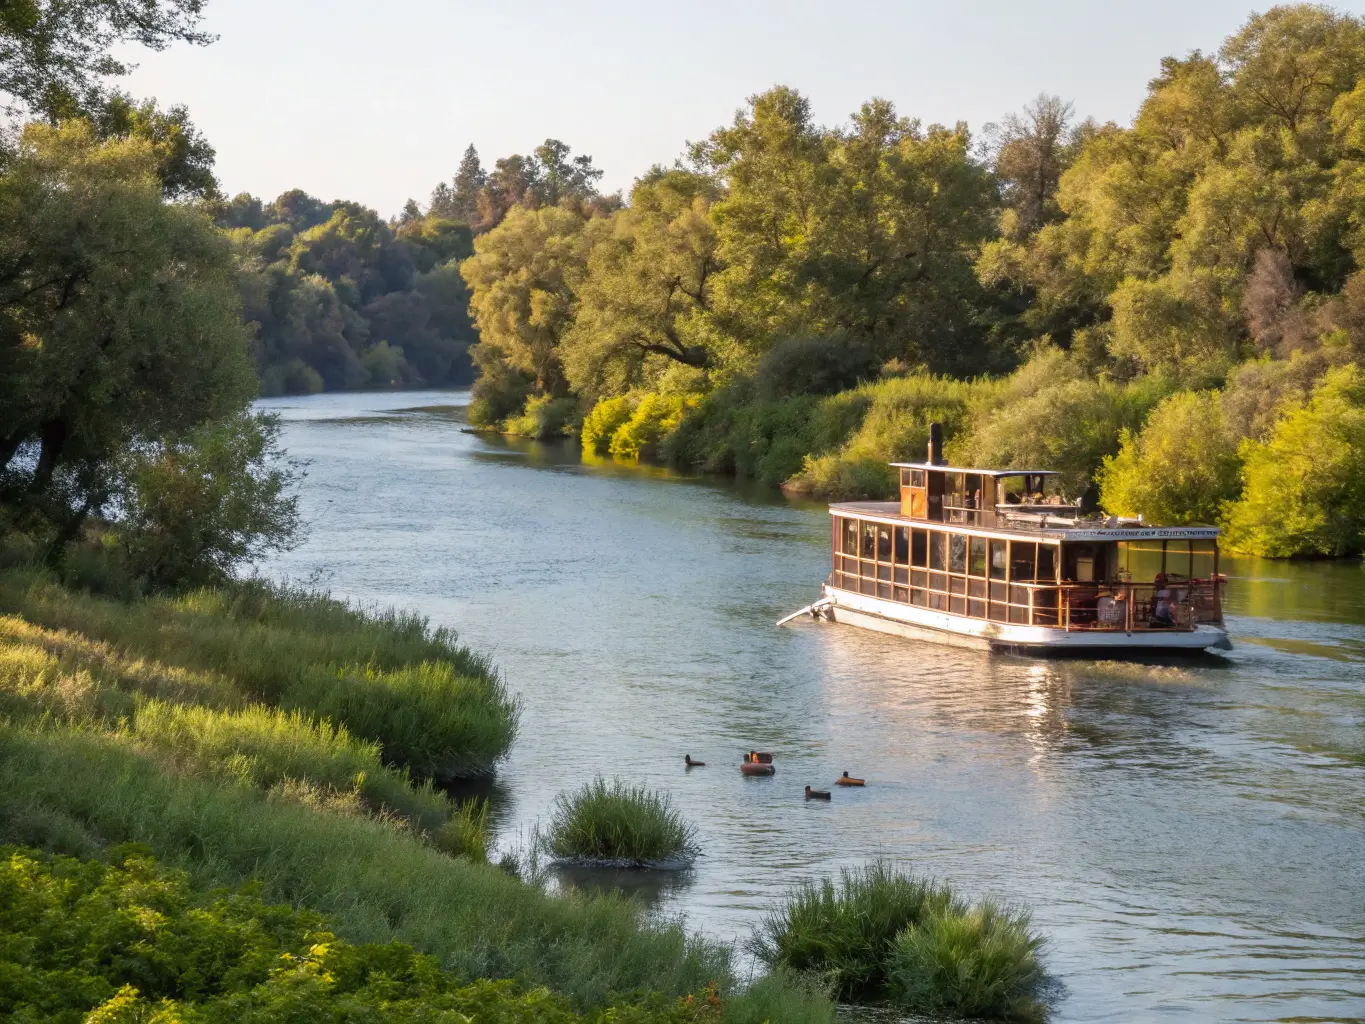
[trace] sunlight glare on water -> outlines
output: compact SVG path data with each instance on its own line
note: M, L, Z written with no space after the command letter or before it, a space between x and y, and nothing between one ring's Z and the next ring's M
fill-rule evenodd
M584 464L574 445L522 443L461 433L464 392L328 395L260 402L286 419L285 445L309 464L301 500L311 533L304 546L263 566L268 574L321 585L340 597L419 610L493 658L525 705L520 734L493 790L500 845L515 846L559 793L603 772L666 788L699 831L705 854L692 872L645 889L659 911L722 939L744 939L788 886L884 855L951 881L966 893L1028 904L1049 940L1048 964L1065 986L1057 1021L1365 1020L1365 574L1357 564L1226 561L1233 653L1174 665L1042 660L956 650L803 619L777 630L773 621L812 600L828 571L829 518L823 508L722 481L681 478L665 470ZM744 749L774 750L779 773L771 779L742 779L735 768ZM828 786L844 769L869 784L807 805L803 785ZM689 752L709 767L684 769Z

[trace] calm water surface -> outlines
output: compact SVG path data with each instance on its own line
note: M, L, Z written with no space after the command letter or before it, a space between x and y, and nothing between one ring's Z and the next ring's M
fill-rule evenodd
M500 845L515 847L560 791L604 771L667 788L700 831L705 854L694 869L653 896L664 913L722 939L743 938L790 884L885 855L956 882L965 892L1028 903L1050 940L1049 965L1065 985L1058 1021L1365 1021L1365 573L1357 565L1232 562L1228 611L1236 648L1228 657L1169 667L989 656L806 621L775 630L775 619L811 601L828 570L828 518L823 509L717 482L605 465L586 467L573 447L518 444L460 433L463 393L329 395L261 403L284 416L290 452L311 461L302 497L312 534L302 548L265 566L267 572L323 585L339 596L418 609L494 658L525 703L521 732L494 791ZM780 770L772 780L742 780L734 766L745 748L774 750ZM869 779L867 789L837 792L831 804L805 804L802 786L830 784L842 769ZM688 773L684 753L710 763Z

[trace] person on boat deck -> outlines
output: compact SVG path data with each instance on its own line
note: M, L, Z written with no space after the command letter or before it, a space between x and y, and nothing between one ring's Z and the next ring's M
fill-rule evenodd
M1160 626L1174 626L1174 621L1170 590L1164 586L1165 581L1163 576L1159 574L1156 580L1160 587L1155 594L1155 605L1153 615L1153 624Z

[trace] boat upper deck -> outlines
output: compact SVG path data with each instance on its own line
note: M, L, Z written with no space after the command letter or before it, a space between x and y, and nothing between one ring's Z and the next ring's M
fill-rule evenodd
M1080 516L1075 505L1004 503L985 509L970 508L950 509L950 518L931 520L926 516L906 514L904 502L861 501L834 503L828 507L832 515L923 527L927 525L978 535L1092 543L1117 541L1216 540L1221 532L1217 527L1160 527L1124 519Z

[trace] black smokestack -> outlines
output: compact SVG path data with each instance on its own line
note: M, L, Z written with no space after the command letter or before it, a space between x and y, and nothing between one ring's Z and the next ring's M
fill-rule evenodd
M927 462L932 465L943 465L942 446L943 442L941 424L937 422L932 422L929 427L928 457Z

